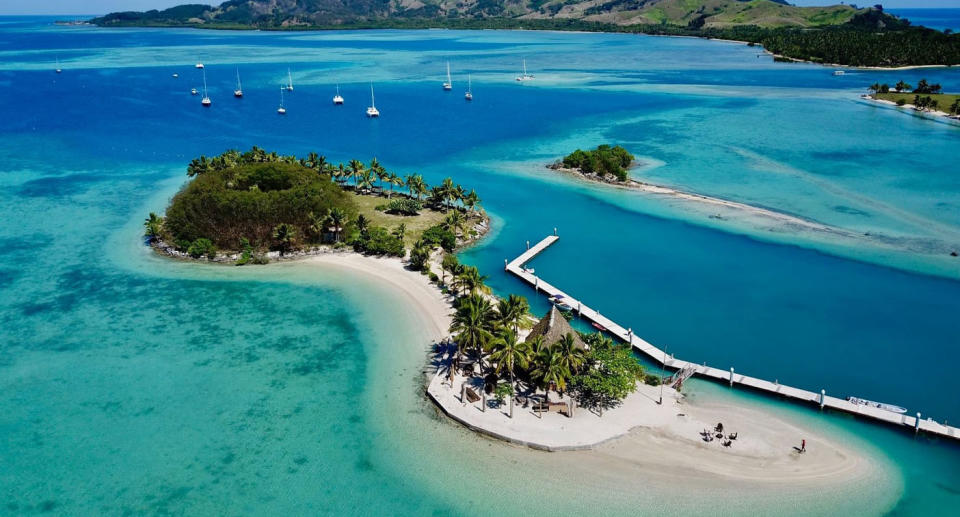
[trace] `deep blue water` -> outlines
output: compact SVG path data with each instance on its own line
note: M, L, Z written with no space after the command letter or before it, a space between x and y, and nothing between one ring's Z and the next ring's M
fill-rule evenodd
M960 69L852 72L840 78L817 66L773 63L747 46L685 39L617 35L508 32L382 31L282 34L52 27L46 18L0 18L0 311L0 387L4 394L0 431L11 438L0 445L0 488L16 514L50 508L76 513L358 513L357 500L383 514L602 512L594 501L560 498L549 506L530 505L525 479L563 464L501 450L463 460L449 450L467 439L421 414L415 387L388 398L394 383L414 385L422 354L401 354L397 336L417 336L403 325L402 307L355 278L309 278L300 271L197 268L154 258L138 244L139 223L148 211L159 211L184 179L183 166L194 156L257 145L283 153L320 152L333 161L375 158L402 175L421 171L430 183L449 175L478 192L497 222L495 235L461 257L481 267L498 293L524 293L540 312L547 304L502 270L503 261L558 227L562 240L533 263L538 273L677 356L836 395L852 394L900 404L940 420L960 421L960 405L952 387L959 350L960 265L944 252L960 242L960 171L954 164L960 128L858 103L857 96L868 83L926 78L960 91ZM647 164L635 173L651 181L789 212L849 231L881 235L882 242L838 239L733 217L720 222L677 202L575 184L547 173L543 167L572 148L623 142ZM905 486L893 513L924 516L957 507L958 448L832 415L725 391L739 402L764 405L884 451ZM474 479L465 462L501 483L467 502L451 496L444 484ZM201 86L196 60L204 60L213 108L203 110L188 89ZM276 116L277 87L291 67L297 89L286 97L287 117ZM363 118L370 82L375 83L381 120ZM522 55L538 80L524 86L513 82ZM455 93L439 91L446 59L454 66ZM465 73L472 73L475 101L466 105L461 94ZM245 99L231 98L237 67L243 76ZM338 81L348 104L338 109L328 103ZM813 500L779 512L818 514ZM738 513L736 503L726 502L719 513ZM65 73L51 72L58 57Z
M886 9L887 11L900 17L909 19L913 25L920 25L939 30L949 29L953 31L960 31L960 9L956 8L925 8L921 9L899 8L897 9Z

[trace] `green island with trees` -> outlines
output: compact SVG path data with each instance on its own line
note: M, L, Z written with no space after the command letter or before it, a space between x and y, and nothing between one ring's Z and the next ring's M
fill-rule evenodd
M940 111L956 117L960 117L960 94L949 94L943 93L941 84L931 84L925 79L921 79L915 87L901 80L892 87L885 83L874 83L868 88L871 92L870 98L892 102L899 106L911 105L916 111Z
M429 186L418 173L403 177L388 171L375 159L366 165L358 160L334 166L315 152L306 157L284 156L254 147L248 152L229 150L214 158L200 157L190 162L187 172L191 179L172 199L163 217L152 212L144 222L145 237L156 250L172 256L232 263L238 265L267 263L270 259L304 254L327 247L350 247L360 253L404 257L411 248L411 257L419 260L437 247L449 252L480 237L487 230L489 222L475 190L468 191L448 177L439 185Z
M590 179L607 182L613 181L622 183L627 181L629 177L627 170L636 158L624 148L618 145L612 146L603 143L595 149L586 151L578 149L548 167L555 170L562 170L575 171Z
M698 37L741 41L762 46L779 59L856 66L887 67L960 64L960 34L912 26L909 21L886 13L880 6L857 8L847 5L816 7L796 7L782 0L609 0L598 3L592 0L524 0L508 3L504 0L490 0L468 5L456 0L438 0L425 4L408 5L404 2L349 2L345 0L230 0L218 6L193 4L143 12L119 12L92 19L91 23L104 27L188 27L214 29L301 30L396 29L446 28L451 29L507 29L609 32Z

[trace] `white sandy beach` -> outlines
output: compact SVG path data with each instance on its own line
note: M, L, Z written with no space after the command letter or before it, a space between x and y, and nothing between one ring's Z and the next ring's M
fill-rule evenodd
M527 437L558 438L561 443L569 433L577 434L577 440L590 441L591 432L600 437L594 442L604 442L589 450L555 453L570 456L572 466L586 473L629 473L641 468L644 474L665 482L678 477L699 479L711 486L734 481L758 485L833 485L865 476L870 472L872 462L821 434L756 409L726 404L695 404L666 390L665 403L658 406L654 401L660 389L642 385L622 408L606 412L602 418L584 409L578 409L572 419L556 414L548 414L541 421L531 411L516 407L512 422L501 410L493 409L481 414L476 406L466 406L473 412ZM405 269L399 259L367 257L351 253L333 253L305 258L301 264L362 274L403 296L433 340L447 337L451 311L450 300L422 274ZM718 439L708 443L701 440L700 431L714 426L723 421L726 433L737 432L738 437L730 448L724 448ZM806 438L807 452L799 455L793 448ZM532 427L516 431L517 425L528 421ZM612 429L604 429L608 421ZM542 454L532 450L528 454ZM421 350L421 344L412 344Z

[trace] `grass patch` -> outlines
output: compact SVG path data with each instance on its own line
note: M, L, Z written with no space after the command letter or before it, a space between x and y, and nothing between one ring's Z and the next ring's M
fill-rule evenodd
M950 106L960 98L960 94L918 94L922 97L930 97L938 102L938 111L949 112ZM917 94L905 92L899 93L891 92L889 93L876 93L873 98L894 102L898 102L901 98L906 104L913 104L914 98Z
M447 214L426 207L416 216L395 215L376 210L376 206L388 204L389 200L385 196L373 195L361 195L351 191L350 195L354 200L359 212L369 219L372 225L385 227L392 231L402 223L406 225L404 240L406 247L411 247L421 236L426 229L441 223ZM395 193L394 198L398 197Z

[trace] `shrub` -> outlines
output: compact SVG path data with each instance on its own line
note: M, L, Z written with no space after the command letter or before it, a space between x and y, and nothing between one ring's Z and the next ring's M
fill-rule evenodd
M198 238L190 244L190 245L187 249L187 253L194 258L198 258L205 256L209 259L214 259L216 255L216 247L211 240L204 238Z
M244 265L250 262L253 258L253 249L248 239L244 238L240 238L240 247L242 251L241 257L236 261L235 265L240 266Z
M422 235L422 240L429 245L438 245L448 252L452 252L456 246L456 237L450 230L446 229L441 225L437 225L427 229Z
M643 379L644 383L651 386L659 386L661 382L660 376L651 374L646 374Z
M626 181L628 176L626 170L634 159L633 155L620 146L599 145L594 151L583 151L578 149L563 159L564 166L577 169L584 174L596 173L601 176L612 175L619 181Z
M368 229L368 231L359 235L354 241L354 249L359 252L367 254L384 255L389 255L402 257L405 253L405 249L401 240L392 234L384 227L375 226Z
M440 280L439 276L432 272L429 272L428 275L429 280L434 283L438 283Z
M404 215L417 215L423 207L421 202L416 200L410 199L401 198L390 201L386 210L389 213Z
M897 106L904 106L906 103L905 99L901 98L896 101Z

